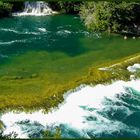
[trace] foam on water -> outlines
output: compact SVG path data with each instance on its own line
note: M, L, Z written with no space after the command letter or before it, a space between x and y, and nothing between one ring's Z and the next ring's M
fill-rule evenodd
M71 31L67 30L59 30L59 32L58 30L56 34L61 35L67 35L73 33Z
M25 39L22 40L15 40L3 42L0 42L0 45L10 45L16 43L24 43L28 41Z
M135 72L140 69L140 64L136 64L138 63L135 64L131 66L128 66L127 70L133 73L134 72Z
M14 29L4 28L0 28L0 31L9 32L11 32L17 34L23 34L27 35L25 34L30 35L30 34L33 35L40 35L40 32L36 32L26 31L19 31Z
M46 32L47 30L44 28L38 28L38 30L42 32Z
M45 130L48 127L55 126L59 126L62 130L62 137L68 137L72 138L79 137L92 138L90 137L112 136L114 133L116 137L125 131L126 135L130 134L133 136L137 135L140 136L139 128L134 126L130 126L125 123L125 119L130 116L134 113L129 107L129 103L124 99L128 96L131 96L127 99L133 99L140 101L139 93L140 91L140 80L134 80L129 82L119 81L114 83L110 85L98 85L94 87L90 86L86 86L81 88L81 89L70 94L66 93L65 96L65 102L60 105L59 104L59 108L52 111L47 114L43 113L43 110L38 111L31 113L19 112L21 113L13 112L8 112L2 115L1 119L5 125L5 129L4 134L8 134L15 130L20 138L24 138L28 137L28 133L33 136L36 132L37 129ZM36 122L41 125L31 128L33 129L29 131L27 126L23 131L22 127L30 124ZM135 92L136 90L138 94L133 94L133 88ZM134 108L139 109L138 106L133 105ZM118 112L120 116L116 116ZM117 118L113 119L114 115Z
M15 28L0 28L0 32L1 31L5 33L7 32L10 33L21 35L33 35L38 36L47 34L52 33L52 30L51 32L49 29L49 32L46 28L42 27L38 27L36 28L31 31L27 30L29 29L19 30ZM77 35L90 37L95 38L101 38L100 35L100 34L95 33L91 33L87 31L81 30L77 31L73 31L70 27L70 25L66 25L67 28L68 26L68 29L61 29L61 25L58 29L60 30L53 31L54 35L55 34L59 36L67 37L72 34L73 36L77 36ZM0 43L3 44L9 44L7 43ZM10 42L9 43L10 45Z
M21 12L13 13L13 16L43 16L55 14L57 13L51 9L46 2L41 1L33 2L27 2L29 1L25 2L25 7L23 12Z
M25 39L14 40L4 41L0 41L0 46L2 46L7 45L7 46L19 43L23 43L21 44L26 43L30 43L35 40L40 39L40 36L35 37L37 36L33 37L32 37ZM20 44L19 47L21 47Z

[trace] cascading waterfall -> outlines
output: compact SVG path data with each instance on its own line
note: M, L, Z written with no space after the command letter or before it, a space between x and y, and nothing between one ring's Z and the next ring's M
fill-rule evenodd
M26 1L24 5L25 5L24 11L22 12L13 13L14 16L42 16L56 14L56 12L51 9L46 2L40 1L32 2Z

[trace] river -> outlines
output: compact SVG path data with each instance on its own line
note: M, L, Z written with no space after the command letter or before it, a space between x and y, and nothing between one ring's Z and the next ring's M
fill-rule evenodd
M24 106L30 107L34 104L40 103L44 97L46 97L52 94L50 91L57 89L56 87L64 85L85 75L88 73L89 68L120 59L138 53L140 49L139 45L140 41L137 37L134 41L131 37L124 41L123 36L113 34L107 35L95 32L91 32L86 29L78 16L72 15L50 15L41 17L27 16L21 16L1 19L0 22L0 99L1 103L0 107ZM61 105L58 109L53 111L53 113L45 114L40 111L35 112L31 114L23 112L19 113L8 112L1 115L1 119L5 125L5 129L4 133L7 134L13 130L18 133L18 137L28 137L37 138L41 137L41 131L48 129L53 131L56 127L61 128L61 136L65 138L78 138L109 137L140 137L139 114L140 95L139 80L126 82L120 81L107 86L99 85L92 87L87 85L76 92L72 93L66 98L65 103Z

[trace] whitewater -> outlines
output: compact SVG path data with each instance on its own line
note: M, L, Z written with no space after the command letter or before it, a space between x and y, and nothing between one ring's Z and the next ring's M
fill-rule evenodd
M53 11L48 5L46 2L40 1L35 2L31 1L33 2L27 1L24 3L24 10L22 12L18 12L11 14L14 16L44 16L48 15L57 14L57 12Z
M5 125L4 131L4 135L9 134L13 132L17 133L17 138L30 138L28 137L36 138L41 137L41 132L45 130L49 130L54 131L55 128L58 127L61 129L61 136L65 138L80 138L109 137L127 137L125 136L134 137L140 137L139 127L130 120L135 119L135 115L140 109L139 103L140 99L140 80L133 80L127 82L121 81L117 81L110 85L102 85L100 84L95 86L83 85L72 92L72 90L64 94L65 101L56 108L48 113L46 113L42 110L30 113L21 112L17 112L13 111L5 113L1 115L0 119Z

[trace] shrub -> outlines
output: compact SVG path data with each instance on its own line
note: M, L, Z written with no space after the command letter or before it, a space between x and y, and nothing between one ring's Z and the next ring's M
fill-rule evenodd
M135 2L129 2L129 3L122 1L124 2L111 2L103 1L100 1L96 2L86 2L81 6L80 15L81 18L84 22L88 29L96 31L100 31L117 32L123 32L121 31L130 32L134 32L139 33L140 28L139 23L140 25L140 4Z
M10 16L9 15L11 14L12 8L12 4L2 2L1 0L0 3L0 17Z

